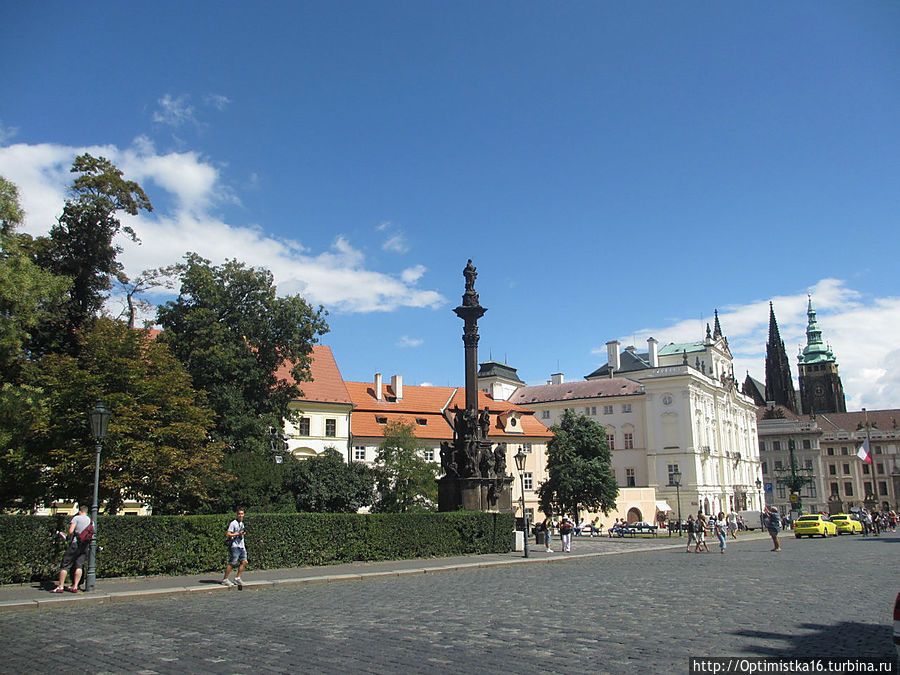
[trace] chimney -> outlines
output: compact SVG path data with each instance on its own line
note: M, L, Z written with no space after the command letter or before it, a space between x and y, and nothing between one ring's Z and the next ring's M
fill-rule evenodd
M606 343L608 355L608 364L611 378L613 373L619 371L621 367L619 348L620 344L618 340L614 340Z
M551 374L551 384L557 385L565 383L564 374L560 373Z
M396 401L401 401L403 397L403 380L402 375L393 375L391 379L391 386L395 396Z
M375 373L374 386L375 399L378 401L382 401L382 373Z
M647 341L648 345L649 361L651 367L655 368L659 366L658 347L658 342L655 338L651 337Z

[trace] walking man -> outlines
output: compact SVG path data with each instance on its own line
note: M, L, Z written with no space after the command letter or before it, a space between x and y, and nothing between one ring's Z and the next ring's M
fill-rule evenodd
M774 547L771 551L780 553L781 549L778 537L778 533L781 528L781 520L777 511L773 508L766 506L763 515L763 521L766 528L773 541Z
M79 535L92 524L88 512L88 506L84 504L79 506L79 512L71 519L68 530L68 534L57 532L60 536L69 541L67 548L61 563L57 586L50 592L57 593L62 593L66 591L77 593L79 584L82 574L82 568L90 546L91 538L81 541ZM71 569L73 583L71 587L65 587L66 576Z
M236 513L236 518L232 520L228 527L227 532L229 547L229 561L226 567L224 578L221 583L226 586L230 587L236 584L239 590L243 590L242 574L247 562L247 554L244 539L245 528L243 523L244 513L244 509L238 509ZM229 578L233 568L237 565L238 567L234 584Z

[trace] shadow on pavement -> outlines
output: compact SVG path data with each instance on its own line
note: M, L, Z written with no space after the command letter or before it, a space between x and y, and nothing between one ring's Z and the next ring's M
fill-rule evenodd
M892 628L888 623L891 614L885 611L885 625L850 622L839 622L832 625L814 624L800 624L801 633L789 634L760 630L747 630L733 631L734 635L751 638L769 643L781 642L784 646L766 645L750 646L745 649L760 656L786 658L807 658L811 655L818 657L854 658L859 657L886 658L894 658L895 654L892 639Z

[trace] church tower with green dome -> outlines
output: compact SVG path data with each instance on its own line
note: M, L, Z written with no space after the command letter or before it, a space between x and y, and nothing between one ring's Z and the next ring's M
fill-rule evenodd
M822 341L822 334L817 321L816 312L810 295L808 305L807 346L798 354L800 394L801 404L803 414L846 412L845 398L836 360L831 348Z

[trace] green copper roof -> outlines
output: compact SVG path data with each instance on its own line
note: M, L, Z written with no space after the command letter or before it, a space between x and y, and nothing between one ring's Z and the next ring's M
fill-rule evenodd
M687 343L670 343L664 346L659 349L659 355L663 356L686 353L703 352L706 348L704 342L691 342Z
M808 315L807 340L807 345L798 356L798 360L800 364L809 364L827 362L833 362L836 360L832 351L822 340L822 334L817 322L816 314L811 297L809 297L807 315Z

